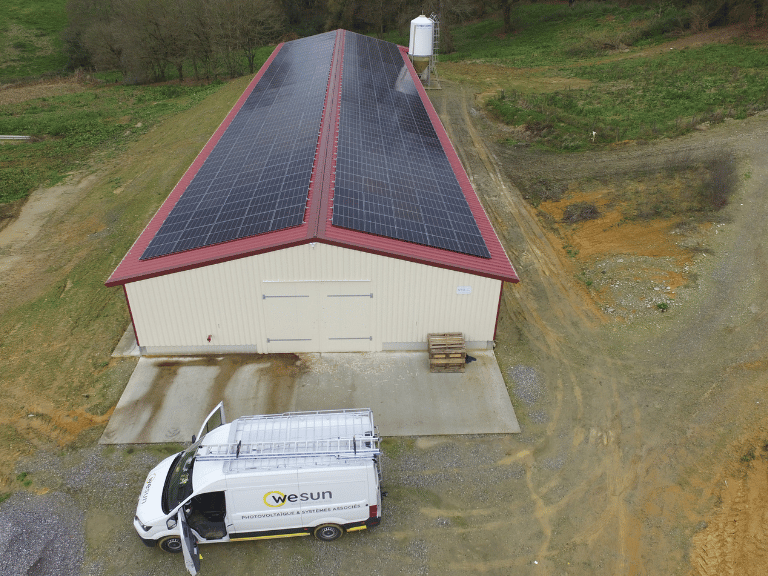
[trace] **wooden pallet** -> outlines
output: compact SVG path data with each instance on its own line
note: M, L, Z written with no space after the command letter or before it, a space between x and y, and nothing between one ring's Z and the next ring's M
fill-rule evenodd
M464 338L462 333L430 333L428 336L428 346L431 372L464 372L466 361L466 350Z

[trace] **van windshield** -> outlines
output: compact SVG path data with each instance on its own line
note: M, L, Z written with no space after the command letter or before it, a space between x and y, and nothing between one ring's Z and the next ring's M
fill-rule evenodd
M167 514L192 494L193 490L192 481L192 474L195 455L201 441L197 441L180 454L170 470L164 493L163 502L164 512Z

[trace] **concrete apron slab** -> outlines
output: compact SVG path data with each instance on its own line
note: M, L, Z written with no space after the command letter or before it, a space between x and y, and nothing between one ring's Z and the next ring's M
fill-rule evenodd
M476 360L467 365L465 373L430 373L427 352L331 353L317 354L231 355L216 357L142 357L139 362L100 440L101 444L189 442L211 409L222 399L228 421L244 415L345 408L371 408L381 436L409 436L498 433L518 433L520 429L493 351L471 351Z

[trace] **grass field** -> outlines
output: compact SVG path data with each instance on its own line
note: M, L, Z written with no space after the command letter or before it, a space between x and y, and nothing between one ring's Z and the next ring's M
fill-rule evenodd
M63 52L61 33L66 25L66 0L0 0L0 83L17 78L32 77L47 73L62 71L68 60Z
M717 123L729 118L742 118L768 108L768 52L764 47L732 43L711 45L672 51L664 54L571 66L563 65L551 68L549 72L555 76L588 82L588 86L575 89L569 87L548 93L528 93L511 88L487 103L497 118L510 125L523 126L535 137L535 144L553 150L581 150L625 140L647 140L681 135L705 123Z
M503 33L503 22L496 17L452 29L456 52L440 55L441 61L452 62L469 60L498 63L508 67L536 68L543 66L551 66L603 56L606 48L626 45L645 46L663 41L666 34L681 30L686 24L686 15L670 6L660 14L658 6L633 5L625 8L608 2L577 2L572 9L565 4L518 4L512 12L513 32L506 37Z
M4 106L0 111L0 134L31 135L35 140L27 143L7 144L0 147L0 203L13 201L23 197L40 184L57 182L63 175L75 168L96 150L114 149L145 131L163 117L189 108L219 88L223 83L195 86L178 85L148 86L88 86L80 92L39 98Z
M740 118L768 108L768 51L764 43L752 42L744 32L727 42L665 51L651 49L655 46L681 37L686 32L687 14L671 7L635 6L624 9L609 3L578 2L572 10L565 5L539 4L520 6L516 12L516 32L504 37L502 21L491 19L454 29L456 52L439 56L445 78L473 82L492 95L485 104L495 118L519 129L520 138L509 138L509 144L529 144L555 151L576 151L626 140L644 140L681 135L705 123L716 123L728 118Z
M188 83L181 85L172 82L153 86L128 86L82 76L65 79L68 89L59 94L48 95L2 105L0 109L0 134L31 136L33 141L0 145L0 204L22 199L38 186L55 184L66 174L83 165L94 152L111 153L149 129L164 118L188 109L220 88L224 84L218 80L207 84ZM257 59L258 66L269 57L273 47L260 49ZM102 79L110 76L101 74Z

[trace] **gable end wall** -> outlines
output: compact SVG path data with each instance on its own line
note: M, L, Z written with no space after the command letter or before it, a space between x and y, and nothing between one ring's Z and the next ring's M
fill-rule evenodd
M501 281L320 243L313 243L130 283L125 288L142 352L150 354L180 353L269 352L373 351L395 348L405 349L424 348L429 332L464 332L466 340L476 347L484 347L493 339L501 287ZM348 339L332 337L342 333L353 337ZM325 318L315 312L324 306ZM274 335L281 330L284 337L276 340Z

